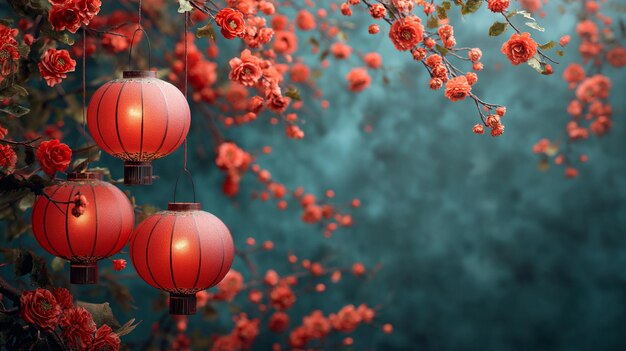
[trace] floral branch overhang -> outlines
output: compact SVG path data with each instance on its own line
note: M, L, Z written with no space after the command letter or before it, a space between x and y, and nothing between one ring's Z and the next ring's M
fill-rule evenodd
M397 51L406 52L427 72L431 90L441 90L451 102L469 100L476 107L478 119L469 124L475 134L503 135L505 106L487 102L472 91L483 67L481 48L457 44L451 10L468 16L485 6L497 19L484 33L496 37L513 30L499 50L514 66L525 64L543 75L552 75L557 63L547 52L563 57L570 35L538 45L532 33L545 30L534 17L545 17L540 0L521 0L519 10L508 0L425 1L417 0L280 1L248 0L209 1L189 0L163 0L120 1L109 15L101 14L101 0L7 0L16 19L0 20L0 193L0 216L10 222L8 233L11 240L31 230L42 247L53 255L52 272L61 271L65 260L70 262L70 284L105 283L122 306L130 307L131 295L108 271L99 272L97 263L119 252L130 242L130 258L139 276L152 286L169 293L168 310L175 318L161 319L147 345L160 340L178 350L189 346L186 315L201 310L205 315L215 313L214 303L230 303L246 291L250 312L233 312L233 332L210 338L213 350L249 349L260 335L259 325L266 320L271 333L289 332L284 348L304 349L336 333L350 333L364 323L391 334L392 324L378 322L380 307L350 304L329 315L315 309L293 327L288 313L296 301L296 289L305 277L315 284L302 284L299 289L324 294L328 283L338 284L346 272L358 279L373 278L379 267L368 270L358 262L343 268L297 257L293 252L285 256L293 270L281 276L273 268L260 275L251 255L274 250L271 240L258 245L253 237L246 239L247 249L235 249L230 232L218 218L200 209L200 203L169 202L167 211L159 211L120 190L108 169L89 167L100 158L100 149L124 161L124 184L149 185L153 180L151 161L164 157L185 144L184 172L188 174L186 138L192 124L188 96L214 144L210 152L195 152L197 158L209 153L225 176L222 190L226 196L237 197L243 177L252 173L260 185L252 197L286 211L292 202L300 206L302 222L319 226L328 239L340 228L352 226L351 210L361 206L358 197L339 205L331 188L318 197L300 187L291 191L257 161L273 151L270 146L248 151L223 135L228 129L264 120L283 127L287 138L304 139L310 102L325 110L331 106L317 80L331 63L359 62L345 76L346 89L355 94L365 92L375 79L390 85L389 71L378 52L360 52L348 44L354 10L367 14L369 26L361 29L375 38L383 32ZM6 248L1 250L14 265L17 277L29 274L37 289L21 291L0 277L0 291L15 307L2 309L8 347L71 350L118 350L121 337L137 327L133 319L121 326L108 306L75 301L68 289L52 286L66 280L50 275L46 261L31 250ZM604 14L600 2L582 0L575 32L581 43L579 49L583 65L573 64L564 69L564 78L576 95L566 108L573 119L566 124L567 146L561 151L557 143L544 138L534 148L544 168L552 155L556 164L565 164L567 177L578 175L574 162L587 162L585 153L574 158L574 142L605 134L611 129L610 78L601 71L607 64L618 69L626 65L626 51L621 43L625 26ZM126 70L119 79L99 78L88 84L85 67L87 58L119 59L153 30L173 37L182 33L173 50L160 57L170 67L157 72L145 58L136 59L148 70ZM95 143L72 149L61 141L70 125ZM238 41L241 46L226 65L219 66L219 41ZM248 267L250 279L230 267L235 255ZM299 55L304 47L319 57L318 68ZM170 10L176 5L185 29L178 32ZM75 70L82 67L82 86L76 90ZM125 269L125 259L114 259L114 271ZM343 336L339 347L351 347L355 340ZM364 130L371 133L375 120L365 120ZM34 82L38 76L46 82L47 90ZM88 108L85 103L87 90L92 93ZM57 173L67 173L67 180L57 179ZM82 91L83 104L75 96ZM214 294L205 290L217 285ZM136 215L140 224L133 230ZM279 341L273 349L283 349Z

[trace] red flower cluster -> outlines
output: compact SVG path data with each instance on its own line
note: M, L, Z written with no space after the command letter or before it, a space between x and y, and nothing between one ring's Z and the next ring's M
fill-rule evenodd
M82 307L73 307L63 311L63 315L59 321L61 328L61 336L67 345L72 349L84 350L93 342L94 334L96 331L96 326L90 313Z
M365 305L361 305L357 308L353 305L344 306L337 314L331 314L327 317L319 310L314 311L309 315L304 317L302 321L302 325L293 329L289 336L289 345L294 348L305 348L308 343L314 340L319 340L324 338L332 331L344 332L348 333L353 331L362 323L371 323L375 316L375 311Z
M218 12L215 16L215 22L219 25L221 29L221 33L224 37L228 39L232 39L236 37L241 37L246 29L243 14L237 10L230 8L225 8Z
M18 35L18 30L0 24L0 72L1 70L0 79L0 83L7 76L14 72L17 66L17 61L20 57L17 40L14 38Z
M445 48L449 49L453 48L456 44L456 41L454 37L454 30L452 26L446 24L438 28L438 34Z
M498 13L503 12L507 10L510 4L510 0L488 0L487 3L488 9L493 12Z
M119 271L121 271L125 269L127 264L127 261L124 259L114 259L113 262L114 270Z
M14 150L10 145L0 144L0 167L4 169L9 172L12 172L15 168L17 161L17 155Z
M242 290L243 286L243 277L240 273L233 269L231 269L226 275L222 281L217 285L218 292L212 296L213 299L225 301L232 301L238 294Z
M517 65L529 61L537 52L537 44L531 37L529 33L525 32L520 34L514 33L508 41L504 43L501 49L502 53L505 54L513 65Z
M121 10L116 10L109 15L108 17L100 16L95 17L90 25L90 28L97 29L115 28L115 32L119 35L105 34L103 35L101 41L102 46L109 52L116 53L128 51L134 36L135 39L134 44L136 47L143 37L143 32L140 31L136 32L137 15Z
M220 144L217 151L216 165L221 169L227 171L227 176L223 188L225 195L233 196L237 194L239 190L239 183L243 174L248 170L249 166L253 160L251 155L240 148L233 142L225 142Z
M175 51L176 59L172 65L172 74L170 74L170 80L177 82L182 83L185 74L184 65L185 52L184 47L185 44L183 40L187 39L188 59L187 57L188 71L188 81L190 85L194 90L192 98L195 102L204 101L212 104L216 98L216 91L212 88L218 78L217 73L217 64L206 59L195 43L193 34L189 34L176 44Z
M231 68L229 76L230 80L246 86L255 86L259 81L263 75L263 72L261 66L261 60L257 57L251 54L250 50L244 50L241 54L240 58L235 57L228 62Z
M218 337L215 341L211 349L213 351L228 351L245 349L244 350L249 349L259 333L259 319L250 319L244 312L233 318L235 322L235 327L231 334Z
M69 52L65 50L48 49L41 58L41 60L38 65L41 76L45 79L47 84L51 87L61 83L62 79L67 77L66 73L75 71L76 61L71 58Z
M25 321L31 324L33 324L44 330L51 331L55 329L61 315L61 307L54 296L50 291L43 289L37 289L32 291L25 291L20 298L20 317Z
M404 51L412 50L414 48L423 40L424 28L419 17L415 16L409 16L400 20L396 20L392 25L390 29L389 36L397 50Z
M61 31L66 29L72 33L74 33L83 25L89 25L90 21L97 15L100 10L101 4L101 0L48 0L53 5L48 14L48 20L54 30Z
M79 217L84 214L85 210L89 203L86 197L79 192L74 195L73 201L72 199L73 205L71 212L73 216L78 218Z
M43 170L47 175L52 176L58 171L62 172L66 170L71 160L72 150L67 145L62 143L58 139L51 140L42 142L37 149L36 156Z
M348 79L348 90L355 92L360 92L368 88L371 82L371 79L366 69L361 67L352 69L346 76L347 81Z
M68 349L80 351L118 351L120 344L119 336L106 324L97 329L91 314L85 308L74 306L72 294L66 288L57 288L52 292L39 288L35 290L23 292L20 301L20 317L28 323L33 324L45 331L54 332L60 327L60 337Z
M471 90L471 86L468 82L466 76L460 76L450 79L446 84L445 93L446 97L452 101L456 101L463 100L470 94Z

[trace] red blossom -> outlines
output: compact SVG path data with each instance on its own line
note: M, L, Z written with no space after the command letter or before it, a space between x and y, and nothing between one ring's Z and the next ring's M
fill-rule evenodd
M456 101L463 100L469 95L471 91L471 87L467 80L466 76L460 76L450 79L446 84L445 93L446 97L452 101Z
M0 144L0 167L10 172L14 171L17 161L17 155L14 150L10 145Z
M217 285L218 292L213 297L218 300L232 301L235 297L241 290L243 287L243 276L238 272L232 269L226 274L226 275L222 281Z
M65 171L69 165L70 161L71 161L72 151L67 145L62 143L58 140L54 139L55 140L46 141L42 142L37 149L36 156L43 170L47 175L52 176L58 171Z
M75 69L76 61L71 58L69 52L65 50L48 49L42 57L38 65L41 76L45 79L47 84L51 87L61 83L62 79L66 78L68 72L73 72Z
M94 332L96 332L96 326L90 313L82 307L74 307L65 311L59 322L61 329L61 336L66 344L71 348L84 349L91 344L94 339Z
M119 271L120 271L126 268L127 263L125 259L114 259L113 262L114 270Z
M224 37L228 39L232 39L239 36L242 36L245 30L245 22L242 13L237 10L230 8L225 8L218 12L215 16L215 22L219 25L221 29L221 33Z
M45 289L37 288L36 290L23 292L20 301L20 317L25 321L29 323L34 324L40 328L46 330L51 331L55 329L61 313L61 307L51 292Z
M412 49L423 40L424 28L419 17L413 16L409 16L400 20L396 20L392 25L390 29L389 36L397 50L403 51L407 51Z
M520 34L514 33L508 41L504 43L501 49L502 53L505 54L513 65L517 65L529 61L537 52L538 45L531 37L529 33L525 32Z
M95 332L95 337L92 343L86 351L118 351L120 346L120 338L108 325L104 324Z
M61 307L63 309L69 309L73 307L73 297L71 293L67 289L63 288L55 288L52 292L57 302Z
M244 50L239 58L236 57L230 60L229 63L231 70L229 75L229 79L245 86L255 86L263 74L260 64L261 62L259 58L255 56L248 50Z

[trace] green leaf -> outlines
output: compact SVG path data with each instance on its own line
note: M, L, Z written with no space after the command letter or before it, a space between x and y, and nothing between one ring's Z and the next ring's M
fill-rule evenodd
M125 323L125 324L115 331L120 337L126 335L130 334L141 322L140 320L137 324L132 324L136 321L135 320L134 318Z
M12 26L14 22L14 20L10 18L2 18L4 19L0 19L0 24L1 24L8 27Z
M299 101L301 100L301 97L299 92L297 88L291 87L287 89L285 93L285 96L289 97L294 100Z
M345 42L348 41L348 37L346 33L347 32L341 31L337 33L337 37L341 42Z
M34 193L30 192L28 194L21 199L18 203L18 208L22 211L26 212L25 211L32 207L35 201L36 197Z
M41 31L42 34L49 38L60 42L66 45L71 46L74 44L75 40L71 35L64 31L60 32L55 30L47 23L46 25L42 26Z
M534 69L539 73L543 74L544 68L543 70L543 66L540 60L540 56L537 54L528 61L527 62L528 65Z
M42 15L46 14L46 12L50 5L48 1L44 0L7 0L15 12L19 15L26 17L34 17L38 14Z
M10 98L16 95L25 96L29 95L28 94L28 90L27 90L23 87L17 84L13 84L6 87L0 90L0 99L3 99Z
M27 58L30 52L30 46L26 45L18 45L17 49L20 54L21 57L23 58Z
M51 262L51 267L54 272L59 272L63 270L67 261L64 259L59 257L55 257Z
M30 273L33 268L33 258L30 252L26 250L22 249L18 249L15 251L14 264L14 271L16 276L20 277Z
M447 11L445 7L441 6L436 6L437 16L438 19L440 20L444 20L448 18Z
M529 27L539 31L541 32L545 32L545 28L544 28L540 26L535 22L527 22L524 24Z
M437 43L436 48L442 56L445 56L447 54L448 50L448 49L438 44Z
M76 158L72 164L70 168L72 172L81 172L87 169L90 163L97 162L100 158L101 153L99 149L96 149L91 152L87 153L88 152L80 153L86 157ZM80 155L72 155L77 157Z
M555 47L556 46L556 42L555 41L551 41L542 45L539 45L539 48L543 50L549 50Z
M11 105L0 108L0 111L6 113L15 117L21 117L29 113L30 109L27 108L20 105L14 104L12 105Z
M109 303L104 303L100 304L90 303L82 301L77 301L76 305L85 308L92 316L95 323L99 327L105 324L114 329L119 329L121 326L119 322L115 317Z
M536 20L531 16L531 14L530 13L524 10L520 10L511 13L506 17L509 19L517 15L520 15L527 19L534 21Z
M427 23L427 28L429 29L433 29L438 27L438 22L439 24L437 17L433 16L432 16L428 18Z
M33 253L32 251L23 249L17 249L7 254L13 257L15 276L23 276L30 273L31 280L40 287L46 287L51 285L50 277L48 273L45 259Z
M556 50L556 54L561 57L564 56L564 51L560 50Z
M182 13L189 12L193 10L193 8L191 5L189 0L178 0L179 2L179 4L178 13Z
M451 8L451 3L448 1L444 1L443 0L442 5L446 10L450 10Z
M199 38L207 37L213 40L217 39L216 38L214 28L211 22L208 23L208 24L202 27L197 29L196 33L196 37Z
M492 25L489 29L489 36L498 36L502 34L507 28L508 27L508 23L498 22L496 22L492 24Z
M329 56L330 52L329 50L325 50L321 53L319 61L323 61Z
M33 254L33 269L30 276L32 282L36 283L40 287L48 287L52 285L51 277L48 272L46 261L44 258Z
M462 8L461 11L462 15L465 15L473 13L477 11L481 6L483 2L483 0L468 0Z

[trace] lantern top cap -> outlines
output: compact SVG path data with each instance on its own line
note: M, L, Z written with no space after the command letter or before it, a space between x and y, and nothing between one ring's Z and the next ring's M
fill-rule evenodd
M157 78L157 72L153 70L130 70L128 71L124 71L123 74L123 78Z
M190 202L170 202L172 203L168 203L168 211L184 212L191 211L196 211L201 210L201 205L200 203Z
M87 171L83 172L72 172L68 174L67 179L70 180L102 180L102 173L98 172Z

